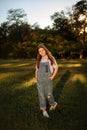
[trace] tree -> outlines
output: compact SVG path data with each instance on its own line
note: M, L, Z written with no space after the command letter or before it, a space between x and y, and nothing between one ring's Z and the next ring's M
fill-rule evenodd
M8 9L8 14L7 19L10 24L20 25L23 21L23 20L26 15L25 11L22 9L10 9L9 11Z
M9 29L8 22L5 22L1 24L0 29L0 58L7 58L8 56L8 54L11 50L12 49L10 44L8 40L9 32L9 31L8 27Z
M87 0L80 0L80 1L76 3L73 7L73 17L74 25L74 29L79 36L79 42L81 43L80 58L81 60L83 58L84 46L86 42L87 44Z
M51 19L54 21L53 26L54 31L55 31L65 38L65 39L69 40L73 40L74 39L74 35L72 30L70 21L69 16L66 16L68 15L63 12L65 11L63 11L59 12L53 13L55 14L51 16Z

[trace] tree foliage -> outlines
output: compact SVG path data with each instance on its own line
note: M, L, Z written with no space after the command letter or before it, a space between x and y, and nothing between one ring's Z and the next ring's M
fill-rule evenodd
M63 10L59 12L54 12L53 16L52 14L51 17L52 22L53 20L53 25L51 29L50 26L48 26L43 29L42 30L38 24L38 23L31 25L25 21L26 15L26 14L23 9L12 9L8 10L8 12L7 21L0 24L0 58L35 58L36 56L37 51L36 49L39 43L44 43L53 54L56 58L83 58L87 57L87 12L87 1L85 0L81 0L72 6L71 10L69 10L65 13Z
M24 10L20 8L21 9L12 9L8 10L8 14L7 19L11 25L12 24L18 25L22 23L24 18L26 15L25 11Z

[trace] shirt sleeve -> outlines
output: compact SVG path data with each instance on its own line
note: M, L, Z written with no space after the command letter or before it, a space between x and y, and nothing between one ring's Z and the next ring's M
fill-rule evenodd
M54 57L54 62L53 67L54 69L58 68L58 65L56 59Z

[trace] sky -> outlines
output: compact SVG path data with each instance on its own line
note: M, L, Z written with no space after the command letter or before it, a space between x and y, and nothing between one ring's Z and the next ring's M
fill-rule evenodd
M50 28L52 26L52 22L53 22L50 17L51 16L56 12L59 12L63 10L65 11L67 8L71 8L72 6L72 5L76 4L79 0L0 0L0 23L1 23L5 22L8 15L7 13L9 9L18 9L20 8L24 10L27 15L27 19L26 19L29 24L32 25L36 23L42 28L47 27L49 24Z

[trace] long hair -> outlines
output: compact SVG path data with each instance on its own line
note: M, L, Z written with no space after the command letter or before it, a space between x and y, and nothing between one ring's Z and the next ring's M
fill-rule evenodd
M37 68L39 68L40 61L42 57L40 56L42 55L40 55L38 50L41 48L43 48L45 51L47 55L51 62L51 64L52 66L54 62L55 65L54 58L51 53L46 47L44 44L39 44L37 48Z

